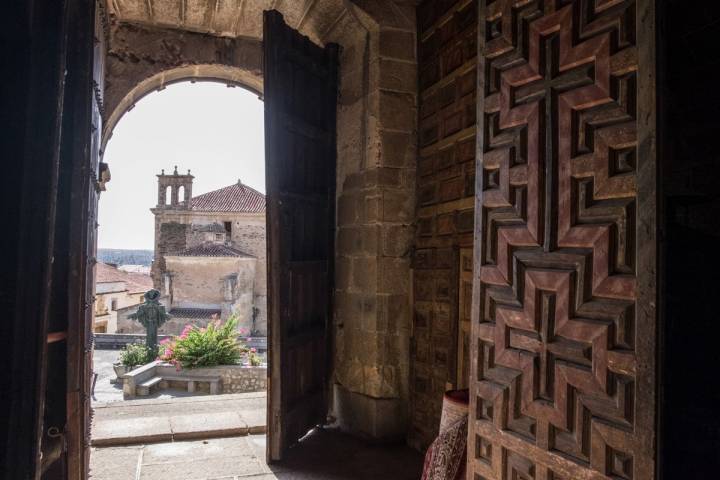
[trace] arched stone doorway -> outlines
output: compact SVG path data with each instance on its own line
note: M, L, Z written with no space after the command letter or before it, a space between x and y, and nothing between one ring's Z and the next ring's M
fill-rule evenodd
M334 383L333 411L344 428L376 438L405 436L409 396L409 341L412 315L410 262L415 216L415 171L417 110L414 5L405 2L316 0L305 2L239 2L239 10L219 11L203 16L191 11L172 18L165 16L178 3L173 0L154 0L149 3L134 1L110 4L105 81L104 123L102 145L106 144L118 119L142 96L169 83L182 80L213 80L241 86L262 93L261 11L274 8L283 13L286 22L318 44L335 43L340 44L340 88L337 111L337 157L335 282ZM368 353L366 345L376 345ZM225 23L226 15L234 19Z
M163 89L169 85L182 82L214 82L226 84L230 87L242 87L262 97L262 78L259 72L248 67L205 64L182 66L161 71L139 81L129 90L117 88L106 88L106 118L103 128L102 145L103 151L112 135L113 130L125 113L132 109L138 101L147 95Z

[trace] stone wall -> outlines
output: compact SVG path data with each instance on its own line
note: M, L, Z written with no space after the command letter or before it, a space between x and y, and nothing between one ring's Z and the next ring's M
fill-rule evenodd
M231 240L234 247L255 257L254 278L251 291L253 292L252 305L258 309L255 319L254 335L267 335L267 286L265 214L249 214L233 212L224 213L216 212L199 212L190 210L157 208L152 210L155 214L155 257L152 269L153 280L155 287L164 293L163 274L167 269L165 256L194 246L206 240L200 233L192 231L198 227L216 224L222 228L224 222L232 222ZM173 291L173 306L194 299L192 292ZM243 328L252 328L251 323L247 323Z
M259 93L262 89L262 53L261 42L255 39L219 37L174 29L153 27L112 21L110 31L110 40L107 53L103 121L103 148L107 143L118 120L143 96L170 83L192 78L222 81L232 85L242 85Z
M242 303L246 307L237 313L243 316L250 315L252 306L256 259L249 257L191 257L170 255L165 257L167 272L172 277L172 306L179 308L214 308L225 303L233 301ZM229 277L234 277L234 294L228 290ZM231 312L223 312L226 316Z
M476 68L477 2L465 0L441 2L426 0L418 8L419 104L419 153L417 157L417 225L414 260L414 318L411 353L411 414L409 442L417 448L425 448L438 432L442 397L446 389L465 386L459 377L458 338L459 303L462 269L472 268L475 166ZM464 305L469 305L471 295L465 285Z
M166 270L165 261L165 255L169 253L181 251L187 249L187 239L189 231L189 225L178 221L160 222L158 215L155 218L155 243L154 256L151 268L151 274L155 288L164 293L163 288L163 274Z
M159 364L156 371L161 376L164 374L176 376L185 374L189 376L217 376L221 377L221 393L225 394L255 392L265 391L267 388L267 366L261 366L224 365L213 367L206 367L190 369L184 369L178 372L173 365ZM200 392L209 393L209 388L207 384L198 384L196 388ZM186 388L185 384L173 385L171 382L170 387Z
M408 391L410 307L410 253L412 247L415 191L416 99L416 74L414 8L384 2L364 1L344 22L351 24L335 30L337 37L328 39L343 44L341 59L341 88L338 112L338 148L335 325L335 381L333 413L345 429L375 438L402 437L406 434Z

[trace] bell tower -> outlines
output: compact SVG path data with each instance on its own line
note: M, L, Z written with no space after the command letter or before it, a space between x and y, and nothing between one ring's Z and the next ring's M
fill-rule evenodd
M192 196L192 186L194 177L188 169L187 174L179 174L176 165L174 171L171 175L165 175L164 168L158 176L158 199L157 208L176 209L180 209L185 210L190 209L190 205Z

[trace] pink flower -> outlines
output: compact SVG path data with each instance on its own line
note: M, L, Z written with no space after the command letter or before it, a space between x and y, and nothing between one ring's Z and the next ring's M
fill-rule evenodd
M250 348L250 352L252 353L256 353L257 351L257 349L253 347L254 348Z

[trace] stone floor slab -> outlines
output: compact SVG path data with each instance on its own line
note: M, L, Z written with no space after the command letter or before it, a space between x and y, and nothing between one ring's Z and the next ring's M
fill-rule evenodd
M172 431L169 417L144 417L140 422L137 418L122 419L118 419L94 422L92 432L92 446L123 445L141 444L145 443L168 441L172 440Z
M140 457L144 447L136 446L131 447L118 447L96 448L91 449L91 459L90 478L94 479L111 480L134 480L139 466Z
M422 455L402 445L378 445L332 430L316 430L288 451L285 461L280 465L267 465L264 460L265 435L256 435L195 441L164 443L141 447L143 457L129 455L133 447L117 448L93 448L91 456L91 480L135 480L134 476L120 476L117 472L130 472L140 457L139 480L147 480L161 478L170 478L174 480L372 480L381 479L404 480L416 480L420 477L422 466Z
M232 478L239 473L246 475L259 475L266 472L264 463L257 455L245 437L228 438L189 442L177 442L166 444L149 445L145 448L142 462L140 479L148 479L167 478L193 480L212 478Z
M166 400L146 400L94 405L92 440L93 446L124 445L133 445L161 441L224 437L234 435L245 435L265 432L266 416L266 392L245 394L233 394Z
M170 421L173 434L173 439L176 441L181 440L203 438L208 438L208 432L212 432L212 437L217 437L248 434L248 426L246 422L242 420L239 414L235 412L208 412L186 415L177 415L170 417Z

